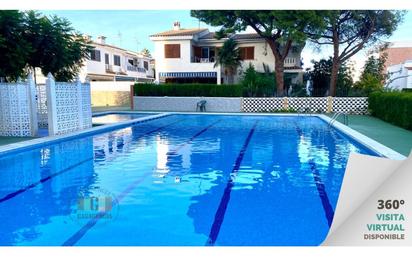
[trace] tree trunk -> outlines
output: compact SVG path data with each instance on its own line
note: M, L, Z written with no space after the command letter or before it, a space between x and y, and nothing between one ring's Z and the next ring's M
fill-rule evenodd
M276 96L281 97L285 95L284 92L285 92L284 87L284 62L281 60L275 60L275 77L276 89Z
M329 96L336 96L337 81L338 77L339 67L340 65L338 60L335 60L335 58L333 58L332 68L331 75L329 91Z
M329 96L336 96L336 91L338 75L340 65L339 48L339 39L338 32L336 28L334 28L333 33L333 49L332 68L330 82L329 92Z
M267 39L266 41L270 47L275 58L275 76L276 82L275 80L276 88L276 96L280 97L285 95L284 84L284 60L288 52L289 46L290 48L291 41L289 42L286 50L284 54L280 53L279 48L280 50L280 44L277 42L271 39Z

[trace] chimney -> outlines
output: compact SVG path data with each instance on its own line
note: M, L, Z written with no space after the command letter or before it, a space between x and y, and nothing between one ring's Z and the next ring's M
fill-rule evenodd
M179 21L175 21L173 24L173 30L176 31L180 30L180 22Z
M84 33L83 37L85 40L90 41L92 40L92 36L85 34Z
M106 44L106 37L104 36L98 36L97 39L97 43L104 44Z

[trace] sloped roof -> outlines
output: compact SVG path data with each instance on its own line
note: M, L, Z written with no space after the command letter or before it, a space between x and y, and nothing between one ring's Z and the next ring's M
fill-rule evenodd
M232 34L230 37L236 40L249 39L260 39L261 37L256 33L245 33L241 34ZM215 32L211 32L207 34L199 38L202 39L214 39L216 34Z
M208 29L202 28L200 29L187 29L171 30L151 35L151 37L160 37L177 36L192 36L201 32L203 32L207 30Z

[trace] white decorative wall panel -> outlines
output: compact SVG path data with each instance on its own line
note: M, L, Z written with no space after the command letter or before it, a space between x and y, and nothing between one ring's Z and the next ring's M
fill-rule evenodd
M48 104L48 119L49 135L59 135L68 133L91 127L92 123L90 92L90 83L81 84L79 80L73 83L63 82L55 82L53 78L49 76L46 83Z
M0 83L0 136L32 136L33 131L31 125L31 109L29 97L30 97L30 89L27 83Z
M82 98L82 110L81 108L82 113L82 117L83 121L82 126L83 129L92 127L92 119L91 100L91 92L90 83L83 83L81 92Z
M36 85L37 99L37 108L38 120L38 124L39 128L47 128L48 126L47 104L46 84L38 84Z

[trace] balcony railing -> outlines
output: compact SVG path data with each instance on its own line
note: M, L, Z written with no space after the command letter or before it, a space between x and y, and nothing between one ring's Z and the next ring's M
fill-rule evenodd
M196 57L196 56L192 58L192 62L195 63L214 63L215 61L215 57L204 58Z
M128 72L129 71L139 72L146 73L146 70L143 68L135 66L128 65L127 68Z
M297 58L288 57L286 58L285 58L284 62L285 66L296 66L300 64L298 63L297 62Z

